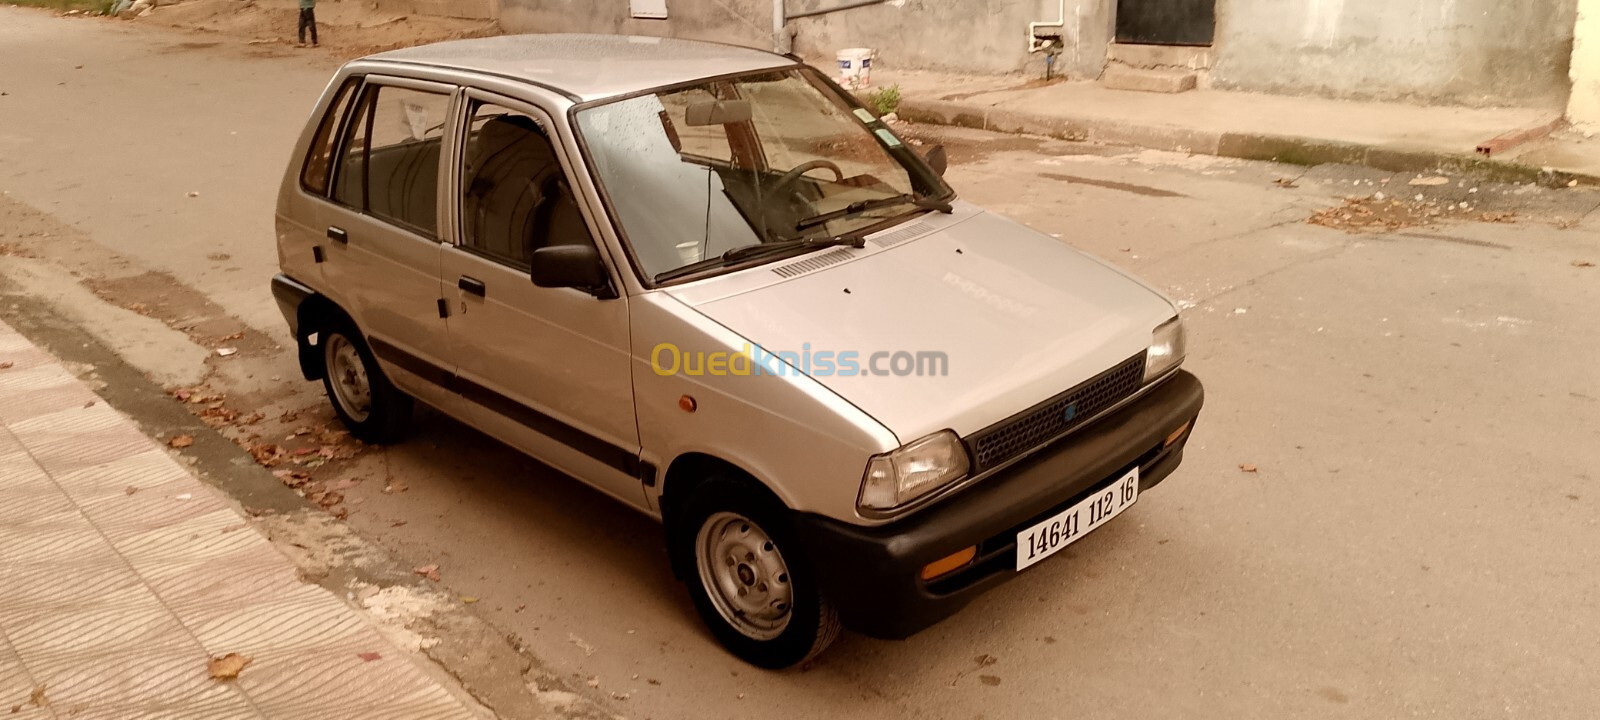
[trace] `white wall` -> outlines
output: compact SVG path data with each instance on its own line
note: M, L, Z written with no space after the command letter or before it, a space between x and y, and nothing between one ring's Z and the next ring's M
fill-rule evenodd
M1600 0L1579 0L1573 51L1570 68L1572 90L1568 105L1568 119L1584 130L1600 131Z

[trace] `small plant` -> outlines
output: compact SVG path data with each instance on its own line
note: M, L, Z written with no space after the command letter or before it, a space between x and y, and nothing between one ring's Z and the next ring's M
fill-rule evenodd
M868 102L877 110L880 117L895 113L901 101L901 91L897 84L873 91L868 97Z

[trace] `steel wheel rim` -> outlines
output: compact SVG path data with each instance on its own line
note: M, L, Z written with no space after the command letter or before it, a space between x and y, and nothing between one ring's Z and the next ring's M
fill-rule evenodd
M793 616L793 591L788 569L781 553L765 531L749 519L732 512L719 512L706 519L696 536L697 562L701 582L714 607L729 625L747 637L757 640L770 640L782 634Z
M372 397L370 382L363 362L353 343L341 334L333 333L325 340L325 352L326 370L336 401L344 412L355 422L364 422L370 414Z

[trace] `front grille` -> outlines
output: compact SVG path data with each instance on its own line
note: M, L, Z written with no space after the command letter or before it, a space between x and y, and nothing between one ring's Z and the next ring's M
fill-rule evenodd
M1081 384L1042 403L969 436L967 442L974 458L976 472L986 471L1066 433L1133 394L1142 386L1145 357L1142 353Z

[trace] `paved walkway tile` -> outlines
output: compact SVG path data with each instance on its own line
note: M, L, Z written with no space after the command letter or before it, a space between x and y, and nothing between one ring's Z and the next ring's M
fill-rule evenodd
M293 564L248 524L218 492L199 482L126 418L98 398L50 356L0 322L0 717L130 720L141 718L405 718L450 720L481 718L485 714L442 685L331 592L299 581ZM237 680L219 681L208 676L207 660L229 652L252 658ZM42 687L43 702L32 701Z

